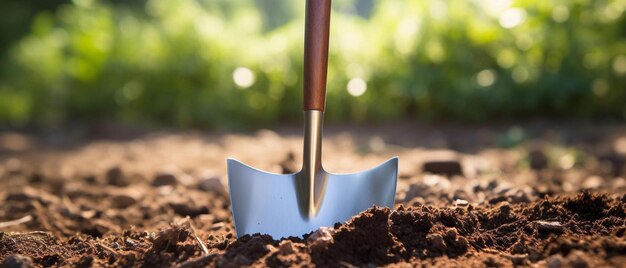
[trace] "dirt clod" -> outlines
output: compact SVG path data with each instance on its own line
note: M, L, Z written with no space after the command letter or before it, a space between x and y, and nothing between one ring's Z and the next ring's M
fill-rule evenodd
M445 175L449 176L458 175L463 175L463 170L460 162L456 160L441 160L439 161L431 161L424 163L422 167L422 171L428 173Z
M533 149L533 150L529 152L528 157L529 157L530 167L535 170L542 170L547 168L549 163L547 162L549 161L547 156L546 155L543 151L544 150L537 149Z
M113 195L111 200L112 202L112 206L116 208L126 208L138 202L140 195L141 194L131 189L127 189L127 190L118 191Z
M441 234L429 234L426 238L428 243L431 244L433 250L442 252L446 250L446 246L447 247Z
M152 183L153 186L158 186L175 185L179 182L177 178L174 174L165 172L161 172L157 174L156 174Z
M198 185L200 189L204 190L205 191L218 193L223 195L227 195L227 191L223 184L221 180L218 176L207 176L203 178L202 178Z
M107 182L111 185L118 186L128 186L130 183L130 181L125 175L120 167L111 167L106 173L106 178Z
M287 255L295 253L295 249L293 244L294 243L289 240L284 240L279 243L279 253L283 255Z

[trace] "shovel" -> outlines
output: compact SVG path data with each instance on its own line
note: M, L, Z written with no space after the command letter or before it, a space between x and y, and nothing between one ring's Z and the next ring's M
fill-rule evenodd
M392 207L396 189L398 158L394 157L376 167L366 171L350 174L335 174L326 172L321 165L322 133L322 123L325 105L327 64L331 0L307 0L306 5L304 67L304 112L305 118L303 160L302 171L291 174L277 174L261 171L231 158L227 160L229 192L234 223L237 237L254 233L269 234L275 239L306 234L324 226L332 226L336 223L345 221L374 205Z

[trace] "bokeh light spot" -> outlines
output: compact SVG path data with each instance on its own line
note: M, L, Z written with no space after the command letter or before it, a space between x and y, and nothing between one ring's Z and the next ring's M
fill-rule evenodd
M552 11L552 12L551 16L554 21L560 23L567 21L569 17L570 13L569 9L567 6L561 5L557 5Z
M490 69L485 69L478 73L476 77L476 80L479 85L483 87L487 87L493 85L496 79L496 75L494 71Z
M480 3L484 6L487 12L488 13L492 15L496 16L501 13L509 7L512 1L513 0L488 0L484 1L477 1Z
M613 62L613 69L616 74L621 75L625 75L626 73L626 56L620 55L615 58Z
M367 85L365 81L363 79L359 78L353 78L348 82L347 86L347 90L349 94L355 97L358 97L364 94L367 89Z
M509 8L502 13L499 18L499 22L502 27L508 29L513 28L519 25L525 21L526 17L526 12L524 9L518 8Z
M509 49L505 49L500 52L497 56L497 60L498 64L499 65L503 68L511 68L516 62L516 56L515 52Z
M233 80L238 87L243 88L247 88L253 85L255 81L255 74L249 68L243 67L239 67L234 70L233 75Z
M563 169L565 170L570 169L573 167L576 161L574 160L576 160L574 155L570 153L563 155L559 160L559 166Z
M519 49L523 50L527 50L531 48L534 43L533 39L530 35L526 34L522 34L518 36L517 37L516 41L516 45Z
M447 6L445 2L440 0L441 1L435 1L431 3L429 11L430 15L435 19L442 19L446 17L447 13Z

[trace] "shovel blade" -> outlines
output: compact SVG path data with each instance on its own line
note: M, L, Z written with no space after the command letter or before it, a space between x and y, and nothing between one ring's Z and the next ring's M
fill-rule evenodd
M271 235L275 239L292 236L301 236L324 226L332 226L336 223L345 221L374 205L392 207L394 202L396 188L398 159L394 157L380 165L367 171L350 174L327 174L327 182L322 203L316 216L310 217L302 214L299 208L296 186L297 173L284 175L265 172L251 167L233 159L227 160L230 199L235 229L238 237L248 234L258 233Z

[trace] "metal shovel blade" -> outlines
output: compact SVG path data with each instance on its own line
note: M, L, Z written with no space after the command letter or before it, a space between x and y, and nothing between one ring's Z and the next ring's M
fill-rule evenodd
M366 171L350 174L336 174L326 173L327 179L323 194L323 199L315 216L309 216L300 209L297 194L297 181L299 173L289 174L284 175L265 172L251 167L231 158L227 160L229 190L235 229L238 237L248 234L258 233L271 235L275 239L292 236L301 236L324 226L332 226L336 223L345 221L374 205L392 207L395 199L398 158L394 157L376 167Z

